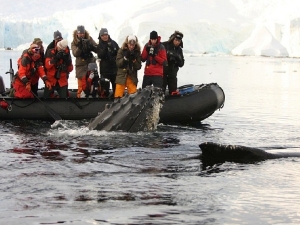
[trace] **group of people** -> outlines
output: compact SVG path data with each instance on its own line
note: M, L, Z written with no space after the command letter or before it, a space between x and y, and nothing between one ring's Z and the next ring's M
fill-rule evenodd
M37 96L39 77L45 82L44 95L45 98L53 97L55 89L56 90L60 98L64 98L68 97L68 82L69 74L73 69L73 67L71 55L67 40L63 40L61 33L58 31L54 31L54 40L47 47L46 52L44 49L42 40L39 38L35 38L28 49L24 50L17 63L18 69L13 81L12 84L14 91L13 95L17 98L33 98L35 94Z
M41 38L35 38L29 48L23 52L18 61L18 71L13 82L14 96L18 98L32 98L37 94L39 77L45 82L44 97L48 98L53 96L56 89L59 98L64 98L68 97L68 82L69 74L74 68L72 61L71 54L75 57L75 72L78 84L77 97L82 97L83 93L85 97L91 96L96 97L109 97L109 89L111 84L114 98L123 97L126 87L128 93L132 94L137 91L138 77L138 72L142 67L142 62L145 62L145 67L142 88L151 85L161 88L164 92L168 86L169 94L177 94L177 73L180 67L184 66L184 58L182 50L183 44L182 40L183 36L182 32L176 31L170 36L168 41L161 42L161 38L156 31L151 31L149 40L142 48L136 35L128 35L120 47L110 36L106 28L101 28L98 38L98 45L94 40L84 26L79 25L73 33L73 40L69 49L68 45L68 41L64 39L59 31L55 31L53 40L47 47L45 52ZM97 54L97 60L96 58L93 53Z

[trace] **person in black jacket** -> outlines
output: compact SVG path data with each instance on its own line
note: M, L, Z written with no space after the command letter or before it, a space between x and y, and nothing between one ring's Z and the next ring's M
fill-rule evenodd
M54 32L53 36L54 36L53 40L47 47L45 53L46 54L49 49L52 49L56 47L57 42L62 41L60 40L64 40L63 39L61 32L57 30L57 31Z
M184 62L185 62L182 50L183 46L182 37L183 39L183 35L180 31L175 31L170 37L168 41L161 43L164 45L167 52L167 56L168 64L164 66L163 88L163 91L165 91L167 86L168 86L169 94L176 94L177 92L177 75L179 68L184 66Z
M114 96L116 85L115 81L116 81L117 68L116 63L116 58L119 47L117 43L113 40L111 38L106 28L101 28L98 39L99 39L99 43L97 47L97 53L98 57L100 60L100 72L101 78L104 78L109 79L111 84L112 84L113 94L112 96ZM101 87L105 90L105 94L104 94L107 98L109 95L109 89L110 85L109 82L103 82L105 83L101 83Z

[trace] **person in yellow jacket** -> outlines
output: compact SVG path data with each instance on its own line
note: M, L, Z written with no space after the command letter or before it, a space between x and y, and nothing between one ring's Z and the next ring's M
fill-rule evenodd
M117 98L123 97L125 89L126 87L128 93L131 94L135 93L137 90L138 76L138 70L140 70L142 66L141 61L141 48L137 38L135 35L130 35L126 37L126 38L121 47L118 51L116 61L117 66L118 70L117 69L116 84L116 89L114 97Z

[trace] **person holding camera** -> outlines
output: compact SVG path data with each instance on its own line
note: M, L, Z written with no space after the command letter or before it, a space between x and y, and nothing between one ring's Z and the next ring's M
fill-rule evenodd
M86 75L83 79L86 81L84 82L83 83L83 90L86 98L89 98L90 94L93 98L99 97L99 98L103 97L101 95L100 80L96 63L89 63L88 66L88 70Z
M18 71L15 76L13 83L13 87L15 91L13 95L17 98L34 98L33 93L37 95L37 90L33 90L37 85L40 77L44 82L47 88L51 88L51 85L45 73L44 67L41 59L40 49L38 45L32 43L29 48L29 49L24 51L21 56L18 60L17 65L18 63Z
M45 64L48 80L51 85L50 87L45 87L44 92L44 97L48 99L55 89L56 90L60 98L67 98L68 89L68 74L73 70L73 66L69 48L68 49L68 44L67 40L62 40L56 43L56 47L48 50L45 59Z
M177 75L179 68L184 66L184 62L185 62L182 50L183 46L182 37L183 39L183 33L179 32L180 31L176 31L170 36L168 41L161 43L165 46L167 53L168 64L164 66L163 88L164 93L168 85L169 94L171 95L175 93L176 95L177 91Z
M101 28L98 39L99 39L99 43L97 49L97 53L98 57L100 60L100 72L101 78L105 78L111 81L110 82L105 82L101 85L105 92L105 96L108 97L109 95L109 91L110 83L111 83L113 91L113 93L115 93L116 83L115 84L117 71L116 60L117 53L119 49L119 48L118 44L112 39L108 33L108 30L105 28Z
M136 92L137 88L138 78L138 72L141 68L141 48L139 43L137 37L133 35L128 35L125 40L118 52L116 62L118 69L116 79L116 88L114 96L116 98L122 98L126 87L128 94L132 94Z
M88 65L89 63L93 63L95 62L95 58L92 52L96 52L96 50L97 44L89 34L89 32L81 25L79 25L75 31L73 33L73 40L71 44L71 48L73 56L76 57L75 62L76 77L78 82L77 98L81 98L81 93L83 90L82 86L85 81L86 80L82 79L86 74L88 70Z
M163 65L167 64L167 59L165 47L160 42L161 38L157 33L156 31L152 31L150 34L150 39L146 45L144 46L141 57L142 58L142 62L146 62L144 73L142 88L144 88L149 85L154 85L152 86L157 87L162 88L163 82Z

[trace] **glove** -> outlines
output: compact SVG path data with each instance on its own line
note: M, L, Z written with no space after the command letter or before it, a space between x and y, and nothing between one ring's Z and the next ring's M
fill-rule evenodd
M91 43L89 39L84 39L83 44L83 49L86 51L91 51L93 49L93 45Z
M173 51L167 51L167 55L168 59L169 62L176 63L176 56L177 54Z
M167 56L170 57L175 56L175 52L170 50L168 51L167 52Z
M123 54L127 61L130 57L130 52L131 51L127 50L123 52L125 53Z
M178 62L182 62L182 58L180 54L176 54L175 57L176 58Z
M45 81L45 85L50 91L52 88L51 83L47 80Z
M81 38L80 41L78 43L78 45L77 45L80 50L84 49L83 48L83 42Z
M28 82L26 83L26 87L25 87L27 91L28 89L28 92L31 92L31 84L32 83Z
M64 53L63 51L59 51L59 53L58 51L54 58L57 60L63 59Z
M26 78L28 77L23 77L21 80L24 85L25 85L30 81Z
M134 51L130 51L130 58L129 56L130 60L135 61L136 60L136 56Z
M68 65L72 62L70 58L69 59L69 54L65 53L63 55L63 61L66 62L67 66Z

